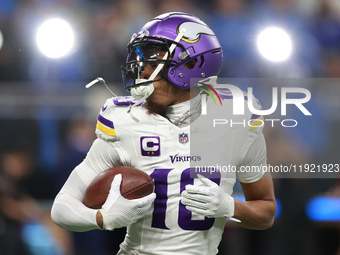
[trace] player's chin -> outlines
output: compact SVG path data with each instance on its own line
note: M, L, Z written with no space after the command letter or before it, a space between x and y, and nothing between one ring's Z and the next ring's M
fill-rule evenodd
M165 113L165 109L166 107L162 104L155 102L150 98L148 98L145 106L148 111L148 114L157 114L164 115Z

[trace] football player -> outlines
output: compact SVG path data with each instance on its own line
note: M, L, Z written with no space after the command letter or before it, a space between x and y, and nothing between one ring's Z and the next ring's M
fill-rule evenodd
M206 96L209 114L205 116L201 115L202 104L201 83L207 84L211 89L216 83L216 77L222 65L222 49L213 31L200 18L184 13L166 13L153 19L143 26L139 33L133 35L129 44L127 61L122 68L125 88L131 91L132 97L116 97L108 99L98 114L96 131L97 137L83 162L75 168L54 201L51 215L56 224L71 231L86 231L94 229L112 230L127 226L127 234L118 254L217 254L225 223L227 218L239 221L241 226L252 229L266 229L272 225L276 208L272 179L266 176L263 171L242 171L216 172L212 175L193 171L193 163L203 164L207 158L211 158L221 165L233 165L238 170L245 166L266 166L266 147L261 125L257 124L220 127L210 132L209 141L204 141L209 127L203 124L222 113L224 117L232 118L232 97L222 95L223 106L216 108ZM154 193L140 199L128 200L122 197L119 190L122 175L115 176L107 199L100 210L87 208L82 202L85 191L90 182L101 172L115 166L130 166L143 170L154 179L155 186ZM242 202L231 197L236 178L240 181L246 201ZM243 117L246 123L261 123L260 116L255 116L248 112Z

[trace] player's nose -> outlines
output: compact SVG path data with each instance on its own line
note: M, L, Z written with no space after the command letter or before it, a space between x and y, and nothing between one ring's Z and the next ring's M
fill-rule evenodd
M141 75L141 78L144 79L149 79L149 78L151 75L154 69L155 68L152 68L150 64L146 64L146 65Z

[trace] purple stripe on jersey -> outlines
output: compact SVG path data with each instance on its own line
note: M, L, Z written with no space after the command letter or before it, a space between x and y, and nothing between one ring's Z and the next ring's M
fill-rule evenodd
M233 95L232 95L231 91L222 89L218 89L218 92L220 93L218 93L221 99L233 99ZM244 98L247 102L248 98L247 93L243 91L242 91L244 95Z
M251 120L254 120L259 118L260 117L262 116L260 115L253 114L251 117Z
M113 103L116 105L126 105L124 106L132 105L141 100L137 99L136 99L130 96L121 96L123 97L119 97L113 98ZM141 106L143 103L143 101L141 101L139 105L138 103L137 106Z
M106 126L111 128L114 129L114 127L113 122L105 118L100 114L99 114L97 118L97 120Z
M233 99L233 97L234 96L230 95L219 94L220 98L223 99ZM246 97L245 95L244 98L247 102L248 98L247 95Z
M232 94L231 91L227 90L220 89L216 89L217 91L223 94L227 94L231 95Z
M221 99L233 99L233 96L231 95L227 95L219 94Z

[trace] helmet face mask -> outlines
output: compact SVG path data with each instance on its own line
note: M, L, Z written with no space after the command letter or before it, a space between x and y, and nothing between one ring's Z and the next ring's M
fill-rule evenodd
M170 58L162 59L167 51L169 57L169 48L166 41L152 42L145 40L147 38L143 38L143 40L132 41L128 46L128 54L126 62L121 68L124 84L124 89L128 89L140 85L144 85L141 83L136 84L136 80L142 79L142 74L149 64L153 71L158 65L160 63L164 63L165 66L169 65L170 62L172 62ZM157 81L164 78L164 72L161 72L161 77L154 80Z
M208 77L217 75L222 65L222 52L221 47L213 31L202 21L196 17L185 13L167 13L157 17L145 24L138 34L134 34L128 46L128 54L126 62L121 68L123 76L124 88L127 89L141 85L146 85L159 80L165 78L173 85L180 88L187 89L198 84L190 84L190 78L200 78L204 79ZM147 65L149 65L154 69L158 64L162 64L162 72L151 81L140 83L141 76ZM180 31L184 31L182 36L178 42L175 41ZM187 64L193 62L197 63L189 68ZM172 52L170 48L175 48Z

